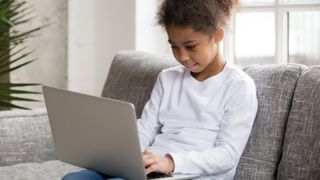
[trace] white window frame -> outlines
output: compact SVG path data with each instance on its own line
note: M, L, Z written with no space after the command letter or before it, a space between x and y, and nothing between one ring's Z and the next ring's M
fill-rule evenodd
M276 36L275 53L275 59L276 63L282 64L284 63L288 63L288 58L289 54L288 47L288 18L287 13L294 11L320 11L320 2L303 2L303 0L300 2L285 2L285 0L275 0L275 3L270 3L262 4L264 3L251 4L242 4L241 7L240 12L275 12L275 32ZM229 30L226 31L225 37L223 45L223 53L225 57L231 62L235 63L235 14L231 19L229 27Z

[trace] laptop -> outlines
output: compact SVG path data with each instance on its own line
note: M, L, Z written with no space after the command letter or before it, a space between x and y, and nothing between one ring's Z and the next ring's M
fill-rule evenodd
M57 158L62 161L81 167L93 170L97 172L115 177L121 177L130 180L157 179L165 180L186 179L193 179L200 176L196 175L189 175L175 174L168 177L156 177L150 178L145 175L144 166L139 141L136 121L136 117L134 105L130 103L109 98L97 97L50 87L44 85L43 91L51 129L54 141Z

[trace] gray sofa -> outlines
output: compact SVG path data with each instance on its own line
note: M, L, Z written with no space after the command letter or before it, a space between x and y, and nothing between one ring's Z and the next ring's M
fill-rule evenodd
M259 106L253 129L246 147L238 165L235 179L248 180L295 179L320 179L320 67L307 67L296 64L253 66L245 67L244 71L252 77L256 83ZM0 179L59 179L68 172L80 170L81 168L56 160L52 138L45 108L28 111L0 111ZM131 102L135 104L138 117L140 116L143 107L149 96L158 73L164 68L175 65L175 61L167 56L133 51L121 51L115 57L111 67L109 75L101 95Z

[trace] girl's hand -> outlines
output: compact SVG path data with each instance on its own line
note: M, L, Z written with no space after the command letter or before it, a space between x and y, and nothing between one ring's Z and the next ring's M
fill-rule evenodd
M174 164L173 160L170 155L162 156L159 155L151 152L146 151L144 152L143 153L143 159L145 167L146 174L148 174L152 172L163 173L168 174L174 171Z

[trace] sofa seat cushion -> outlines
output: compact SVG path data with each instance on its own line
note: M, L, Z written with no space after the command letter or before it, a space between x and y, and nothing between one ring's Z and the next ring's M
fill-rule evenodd
M82 170L82 168L66 163L56 160L50 160L52 161L48 161L41 163L25 163L9 166L4 166L0 167L0 179L21 180L34 180L38 179L45 180L61 180L62 177L66 174L70 172L78 171Z
M313 67L306 70L301 76L298 81L297 87L294 94L293 102L287 125L284 142L283 153L278 172L278 179L301 179L316 180L320 179L320 67Z
M258 102L258 109L252 131L245 149L238 165L235 179L251 180L261 180L276 179L278 164L280 160L282 150L282 146L285 129L291 106L293 94L299 77L302 71L306 67L294 64L287 64L285 65L276 65L254 66L245 67L244 71L254 79L256 85Z

